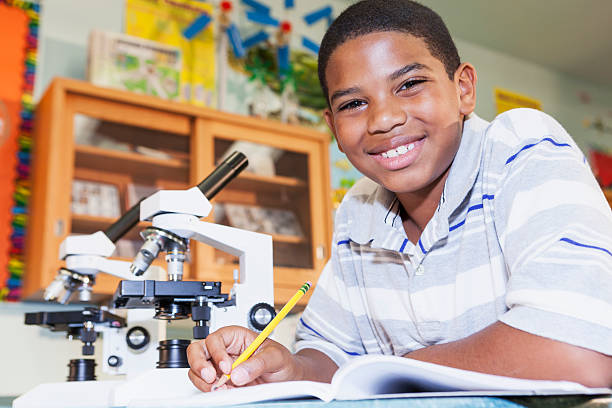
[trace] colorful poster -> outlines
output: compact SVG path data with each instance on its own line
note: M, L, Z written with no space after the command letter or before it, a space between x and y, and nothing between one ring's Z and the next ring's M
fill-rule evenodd
M18 140L21 121L22 95L24 84L24 61L26 57L26 52L29 20L25 11L15 7L11 7L0 2L0 67L0 164L0 228L0 299L8 295L9 267L13 215L12 210L14 205L15 181L17 177L17 164Z
M541 101L534 99L530 97L506 90L495 87L494 91L497 110L497 114L500 114L506 111L517 108L529 108L541 110Z
M194 0L126 0L125 33L131 35L179 47L182 51L183 67L181 74L181 82L182 86L181 99L196 105L214 107L216 103L214 26L212 19L213 8L212 4ZM198 19L203 22L209 19L210 23L195 35L185 35L185 31Z

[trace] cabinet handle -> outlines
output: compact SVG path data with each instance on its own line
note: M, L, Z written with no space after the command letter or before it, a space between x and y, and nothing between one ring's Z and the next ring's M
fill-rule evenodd
M318 245L316 248L316 258L320 260L326 259L325 258L326 252L325 247L324 245Z

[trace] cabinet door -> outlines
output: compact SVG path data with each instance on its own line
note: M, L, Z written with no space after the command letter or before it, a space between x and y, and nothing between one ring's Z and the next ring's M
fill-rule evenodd
M216 196L213 202L213 212L208 221L272 235L273 251L275 282L275 303L282 304L307 280L316 279L326 259L329 234L329 212L325 204L329 199L324 181L327 176L327 157L324 150L327 146L319 140L268 128L256 127L252 119L245 119L245 124L236 124L201 120L196 123L195 135L198 154L201 160L197 171L206 173L233 151L237 150L246 154L250 166ZM225 285L231 283L233 269L238 269L238 261L236 257L210 247L198 246L195 250L198 261L197 279L222 281Z
M184 189L190 185L190 137L191 127L189 117L129 104L70 94L68 101L69 122L65 128L72 136L70 140L73 158L70 192L70 215L67 234L89 234L106 228L141 199L160 189ZM126 261L126 269L143 242L138 233L149 223L142 222L117 242L113 257ZM111 294L116 288L118 279L100 272L93 292Z

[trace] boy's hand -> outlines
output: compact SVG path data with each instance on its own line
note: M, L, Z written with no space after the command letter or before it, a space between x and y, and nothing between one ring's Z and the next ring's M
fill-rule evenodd
M228 326L211 333L207 338L191 344L186 351L190 367L189 378L198 389L208 393L222 374L231 374L231 380L226 384L230 387L292 380L298 379L299 365L290 351L280 344L270 339L266 339L249 359L238 366L232 371L231 365L256 337L259 334L240 326Z

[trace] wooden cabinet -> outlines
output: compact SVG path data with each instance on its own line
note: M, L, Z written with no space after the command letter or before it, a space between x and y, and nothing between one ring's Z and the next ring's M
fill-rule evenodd
M305 280L316 280L328 257L332 228L329 178L328 135L304 128L165 101L152 97L97 87L77 80L55 79L38 104L36 119L32 194L23 292L25 298L40 299L43 290L53 279L62 263L58 258L59 245L68 234L87 234L107 228L113 221L115 212L124 212L142 196L158 189L183 189L197 184L208 175L230 150L247 141L252 149L262 148L266 151L261 162L265 171L243 172L213 199L213 213L206 220L272 233L274 245L275 302L282 305ZM191 242L191 263L186 270L185 280L222 281L225 292L229 291L238 260L202 243ZM142 222L117 243L116 257L130 261L130 249L135 252L142 242L138 232L148 224ZM94 294L105 297L114 293L119 279L98 273ZM80 192L93 190L101 195L82 196ZM155 263L164 264L161 257Z

